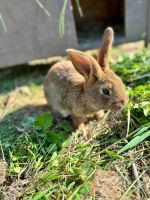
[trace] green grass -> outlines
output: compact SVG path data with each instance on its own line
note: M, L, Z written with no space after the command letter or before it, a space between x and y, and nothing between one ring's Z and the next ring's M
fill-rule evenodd
M1 137L1 152L8 164L8 171L7 180L10 184L18 180L26 180L27 184L22 187L21 196L24 199L36 200L41 199L45 200L52 199L67 199L71 200L86 199L94 199L96 194L93 184L94 173L98 170L112 170L117 172L122 180L125 184L121 199L132 194L139 193L141 199L145 199L150 197L150 191L148 190L144 181L146 177L150 177L150 80L150 65L149 50L145 50L132 54L125 54L121 55L116 63L112 61L111 66L122 78L126 84L130 99L129 104L122 113L118 116L113 115L113 113L107 113L106 122L91 122L88 126L88 131L94 136L90 140L80 136L79 130L70 135L72 127L68 121L62 121L56 122L48 112L40 111L41 114L37 114L38 107L26 107L26 102L20 104L20 108L14 105L26 98L27 102L34 103L34 99L39 98L38 94L42 93L42 83L43 75L37 79L37 73L35 70L32 77L28 71L21 79L21 72L15 76L18 81L15 87L19 87L26 84L31 92L28 97L24 94L17 94L18 100L13 106L8 108L4 117L1 121L0 129ZM3 105L4 100L13 89L13 85L14 77L6 73L6 75L12 77L8 80L2 76L0 81L6 86L1 91L1 104ZM0 110L3 112L5 106L2 106Z

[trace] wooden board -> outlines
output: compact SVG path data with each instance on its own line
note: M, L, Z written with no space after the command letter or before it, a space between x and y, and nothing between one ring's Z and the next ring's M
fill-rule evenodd
M144 39L144 37L143 37L145 33L146 22L147 4L147 0L137 0L133 1L135 0L126 0L125 3L125 35L127 40L130 41L134 41Z
M40 0L40 1L52 16L48 16L44 11L39 5L36 0L0 0L0 13L2 16L6 25L7 32L4 31L4 27L0 23L0 68L4 67L17 65L22 64L35 59L46 58L50 56L59 55L65 55L65 48L76 48L77 46L76 32L75 31L74 22L71 9L70 8L70 1L68 1L67 6L65 17L65 36L62 38L60 38L59 33L59 17L64 1L65 0Z
M145 36L145 41L144 46L147 47L149 46L150 40L150 0L147 0L147 8L146 17L146 21Z

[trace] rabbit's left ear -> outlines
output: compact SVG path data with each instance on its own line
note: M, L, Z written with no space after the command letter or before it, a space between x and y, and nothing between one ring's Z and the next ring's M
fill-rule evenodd
M103 69L101 70L106 70L104 69L109 68L109 57L112 44L113 40L113 29L110 27L108 27L104 32L104 34L101 47L98 55L98 62L100 66Z
M99 67L99 65L96 60L92 57L88 55L83 52L72 49L67 49L66 51L68 55L69 56L72 63L76 69L80 74L84 76L85 80L88 82L93 82L95 78L101 76L102 71Z

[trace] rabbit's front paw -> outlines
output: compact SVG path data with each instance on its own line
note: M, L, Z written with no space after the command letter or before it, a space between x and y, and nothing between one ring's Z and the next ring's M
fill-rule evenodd
M78 128L82 136L85 137L87 136L85 124L83 123L81 123Z
M79 116L73 116L75 115L71 116L73 125L75 128L79 129L79 131L81 132L81 136L82 134L85 138L86 136L86 128L84 124L87 120L87 118Z
M105 114L103 110L101 110L97 112L96 115L97 120L98 119L102 119L103 118Z

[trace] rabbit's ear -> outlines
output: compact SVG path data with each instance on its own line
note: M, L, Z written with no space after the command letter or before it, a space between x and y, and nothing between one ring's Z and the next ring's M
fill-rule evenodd
M98 64L96 60L92 57L87 55L84 53L83 52L72 49L67 49L66 51L68 55L69 56L72 63L78 72L84 76L86 80L92 80L90 81L95 80L93 79L101 75L101 69L100 69Z
M98 62L102 69L102 70L106 70L104 69L109 68L109 56L113 40L113 29L110 27L108 27L104 32L104 34L101 47L99 53L98 58Z

